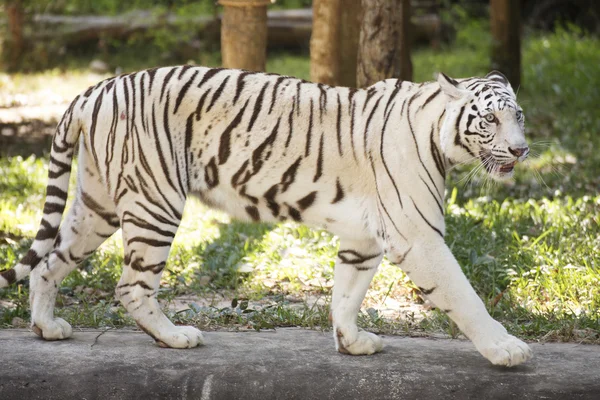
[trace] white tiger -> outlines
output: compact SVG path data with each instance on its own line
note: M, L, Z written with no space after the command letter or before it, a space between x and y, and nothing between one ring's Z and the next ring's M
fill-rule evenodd
M51 151L47 194L40 229L29 252L14 268L1 273L0 288L30 274L31 325L34 332L47 340L66 339L73 333L69 323L52 315L57 292L63 278L121 226L125 251L124 270L115 293L137 324L163 347L190 348L203 343L202 333L194 327L174 326L162 312L156 299L160 279L188 194L197 195L205 203L243 220L282 221L287 219L323 227L340 237L331 310L335 344L339 353L371 354L382 350L382 341L377 335L357 329L356 320L361 303L383 255L402 268L438 308L445 311L490 362L511 367L531 358L530 348L490 317L444 241L444 182L449 166L478 158L492 177L502 179L511 176L515 163L524 159L529 152L523 133L523 115L507 79L500 73L457 81L440 73L437 81L418 84L389 79L362 90L328 86L279 75L233 70L183 66L152 69L108 79L90 88L74 100L58 125ZM73 152L79 138L79 168L76 198L59 230L65 206Z

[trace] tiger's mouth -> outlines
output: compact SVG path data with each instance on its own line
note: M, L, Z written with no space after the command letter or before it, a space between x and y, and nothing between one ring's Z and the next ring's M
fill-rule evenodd
M492 175L505 176L511 174L514 170L514 168L518 161L517 160L507 163L501 163L496 160L491 153L482 151L480 154L480 159L487 172Z

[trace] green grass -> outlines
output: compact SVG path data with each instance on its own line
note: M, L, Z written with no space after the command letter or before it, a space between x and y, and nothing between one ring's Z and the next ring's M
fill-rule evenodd
M551 34L529 33L523 44L523 83L518 95L526 115L527 134L536 156L520 167L514 180L505 184L492 184L479 174L465 183L468 167L453 172L449 180L447 211L447 241L477 292L483 298L493 316L519 336L534 340L558 340L600 343L600 151L600 119L597 107L600 102L600 45L598 39L571 28ZM328 330L328 312L337 239L328 233L292 224L241 224L192 200L187 204L183 222L175 240L159 296L170 318L179 323L192 323L203 329L263 329L284 326L301 326ZM65 280L59 295L57 312L77 327L117 327L134 325L112 296L123 259L119 232ZM26 251L39 223L47 172L46 159L0 158L0 270L12 266ZM443 334L457 337L457 329L444 314L430 308L404 274L385 260L372 284L358 321L363 328L378 332L417 335ZM488 27L486 22L470 22L459 30L456 45L436 51L428 49L416 50L413 60L416 81L431 80L438 70L459 78L488 72ZM0 291L0 324L7 327L28 319L27 282ZM267 70L308 79L309 67L306 55L271 53ZM216 66L219 57L206 53L204 62Z

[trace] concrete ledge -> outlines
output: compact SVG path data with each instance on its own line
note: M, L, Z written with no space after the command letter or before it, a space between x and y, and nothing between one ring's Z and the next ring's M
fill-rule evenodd
M385 351L374 356L358 357L342 355L334 352L332 334L298 329L279 329L275 332L245 333L213 332L205 333L207 346L189 350L159 349L146 334L130 331L109 331L97 338L100 331L76 332L71 340L47 343L26 330L0 330L0 399L227 399L508 399L600 399L600 346L569 344L533 344L534 358L530 363L512 369L495 367L477 353L471 343L467 341L385 337Z

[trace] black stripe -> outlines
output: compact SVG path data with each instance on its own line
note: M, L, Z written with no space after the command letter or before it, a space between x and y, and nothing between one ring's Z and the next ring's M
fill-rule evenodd
M44 205L43 212L44 215L49 215L54 213L58 213L62 214L65 208L65 204L62 204L54 203L46 201Z
M260 219L260 215L258 210L256 206L249 205L245 207L245 210L249 215L253 221L259 221Z
M418 288L423 294L428 295L429 295L434 292L436 288L435 286L430 289L426 289L422 287L419 286Z
M250 179L251 175L247 169L247 168L249 164L249 160L246 160L238 170L234 174L231 179L231 183L232 187L236 188L238 186L246 183ZM242 174L245 172L247 173L242 178Z
M301 199L297 201L297 203L299 207L302 211L310 207L314 202L317 196L317 192L313 191Z
M292 106L291 110L288 116L288 125L289 129L288 132L288 136L285 145L286 148L289 147L291 140L293 132L293 120L294 112L296 107L296 103L294 102Z
M67 198L67 192L56 186L52 185L48 185L47 188L46 192L46 196L53 196L65 199Z
M100 93L95 102L92 114L92 120L90 126L89 134L91 150L95 161L95 165L98 167L99 166L98 161L98 157L96 152L94 140L95 138L96 128L98 120L98 114L101 106L103 102L103 92Z
M195 71L189 79L183 86L176 100L173 114L177 113L177 111L182 102L185 95L189 89L197 75L198 75L199 71Z
M184 65L179 68L181 68L180 72L177 77L180 81L181 79L185 73L185 72L191 68L192 68L192 65Z
M258 204L258 198L249 194L246 193L246 185L243 185L239 193L242 196L248 199L254 204Z
M160 141L161 136L166 136L171 143L171 139L166 131L165 135L161 135L157 127L156 121L155 104L152 104L152 124L154 136L155 148L161 165L161 169L170 187L177 193L177 190L170 176L170 170L166 162L162 149L163 147ZM148 173L154 179L154 175L151 169ZM142 150L140 147L140 158L144 157ZM172 149L172 142L170 145ZM141 148L141 142L140 145Z
M176 68L171 68L170 70L163 79L163 83L161 88L160 101L162 101L164 96L165 90L169 82L169 81L175 72L176 70Z
M145 282L140 280L137 281L133 283L128 285L129 286L139 286L143 288L144 289L148 290L152 290L154 289Z
M362 112L364 113L368 104L372 97L376 92L377 91L375 88L371 87L367 90L367 95L364 103Z
M143 243L153 247L167 247L171 246L172 241L162 241L160 240L152 239L145 237L136 236L136 237L131 238L127 241L127 245L129 246L133 243Z
M389 98L384 109L384 116L386 116L388 112L388 109L392 103L395 99L396 95L400 89L400 86L396 86Z
M262 167L264 162L268 159L269 151L266 155L264 160L263 155L267 147L271 147L274 143L276 139L280 122L280 118L279 118L270 135L253 151L252 156L252 161L253 175L257 173Z
M174 150L173 142L172 137L170 130L169 117L169 112L168 112L170 100L170 93L168 93L166 97L166 103L164 108L163 119L163 126L164 132L168 142L171 159L175 161L175 175L177 178L177 182L179 186L179 190L174 188L177 193L182 194L185 198L186 192L183 183L181 179L181 175L179 172L181 169L179 165L179 159L176 154ZM169 177L168 170L164 169L166 175Z
M163 210L168 213L168 211L161 205L163 204L167 205L171 211L171 215L180 220L182 216L180 211L173 206L164 193L164 190L161 190L161 186L159 186L153 173L149 165L141 148L141 143L137 143L140 148L139 152L140 162L152 180L154 184L155 191L162 197L163 201L162 203L155 202L155 205ZM140 186L144 194L147 198L151 199L153 198L150 194L146 189L147 184L143 179L136 165L135 169L137 178L140 182ZM159 150L159 155L161 154Z
M319 146L317 162L315 174L313 178L313 182L315 182L320 179L322 175L323 163L323 152L324 136L322 132Z
M221 95L223 91L225 86L229 80L230 76L227 76L216 90L214 93L208 106L206 112L209 112Z
M267 206L271 211L274 217L278 216L280 211L280 206L275 200L275 198L277 194L279 189L279 185L277 184L271 187L263 196L267 202Z
M467 151L472 157L476 157L476 155L472 153L470 149L462 142L460 132L460 123L466 106L462 106L460 111L455 124L456 129L456 133L454 141L454 144L461 147Z
M136 201L135 204L140 207L157 221L161 223L173 226L177 228L179 224L168 219L161 215L154 212L149 209L146 205L139 201Z
M270 82L267 82L262 88L260 92L254 105L254 109L246 132L250 132L262 108L262 106L264 95L268 86L269 86Z
M428 97L425 101L419 108L423 108L427 106L427 104L428 104L441 93L441 88L438 88L433 94Z
M277 90L279 86L286 78L287 77L280 76L277 80L275 84L272 92L271 103L269 109L268 114L271 114L272 111L275 103L277 92Z
M41 226L37 234L35 239L39 241L56 238L58 231L59 227L57 226L53 226L48 222L45 220L43 218L40 224Z
M440 199L434 194L427 182L422 178L420 174L419 173L419 177L422 182L423 182L434 199L439 210L442 215L444 215L444 211L443 210L441 202L440 204Z
M310 150L311 141L313 126L313 112L314 102L312 98L311 97L310 104L310 110L308 126L306 142L305 153L305 157L309 156Z
M319 116L321 124L322 122L324 109L325 111L327 104L327 93L326 88L329 88L328 87L322 84L318 84L318 87L320 91L319 100Z
M164 230L159 228L155 225L141 219L132 213L127 211L123 214L122 225L126 223L130 223L142 229L154 232L162 236L171 237L171 238L175 237L175 232Z
M433 125L431 130L430 137L430 145L432 156L434 160L439 173L444 179L445 177L445 165L439 150L434 140L434 133L435 131Z
M187 190L190 190L190 178L189 176L190 168L189 164L193 161L193 153L194 152L190 151L193 134L193 125L194 115L193 113L188 116L186 123L185 136L185 142L184 147L185 151L184 156L185 154L185 170L187 185Z
M378 108L379 103L381 100L383 96L380 96L376 102L370 113L370 114L367 119L364 132L363 143L365 154L366 154L367 150L367 139L368 129L375 112Z
M0 272L0 276L2 276L7 282L10 285L16 282L16 272L14 269L10 269L5 271Z
M94 200L94 198L84 191L81 191L80 197L83 203L88 209L92 211L106 221L112 221L116 215L113 213L107 212L103 207Z
M339 178L337 178L336 181L336 194L334 198L331 203L332 204L334 204L342 200L345 196L344 191L340 183Z
M215 160L215 157L213 156L210 161L205 168L205 180L209 189L210 189L218 185L219 181L218 169L217 168Z
M413 100L420 96L420 94L416 94L408 103L407 108L407 120L409 125L409 129L411 133L415 146L417 153L417 155L421 165L426 172L431 182L436 189L436 191L440 199L443 199L443 194L440 193L435 181L433 179L428 169L425 165L422 159L420 152L419 147L412 124L410 116L410 107Z
M296 173L301 162L303 156L299 156L297 160L284 172L281 179L282 189L282 193L286 191L293 182L295 181Z
M399 235L406 240L406 237L401 233L394 220L391 216L381 198L378 185L377 182L377 178L373 160L371 156L369 156L369 158L374 177L374 181L375 183L378 200L382 207L389 220L390 220L394 228Z
M355 119L356 103L352 102L351 112L350 133L351 141L351 145L354 159L357 160L357 159L354 142L354 133Z
M392 183L397 194L397 197L399 201L401 208L403 208L403 205L399 191L399 190L392 174L391 173L386 161L385 157L383 153L384 149L384 140L387 124L391 115L391 110L385 119L382 129L380 144L380 155L385 169L388 176Z
M240 123L250 100L251 99L247 99L246 103L223 132L220 138L219 151L218 158L219 156L219 165L224 164L228 159L231 153L231 133Z
M337 94L337 104L338 106L337 111L336 128L338 147L338 151L340 156L343 156L342 144L341 131L341 102L339 92Z
M298 222L302 222L302 220L301 213L296 209L288 205L288 213L291 218L295 221Z
M444 236L441 231L430 223L425 217L417 206L411 196L411 200L415 208L424 221L435 231L443 238Z
M356 251L352 250L339 250L337 257L340 258L341 262L345 264L361 264L378 257L382 255L379 253L368 255L364 255Z
M203 107L207 97L210 93L212 89L213 88L210 88L204 92L200 98L198 104L196 108L196 121L199 121L202 113Z
M301 91L301 84L304 82L300 81L297 84L297 92L295 100L294 98L296 106L297 114L298 116L300 113L300 109Z
M68 264L70 263L68 261L62 252L58 250L54 250L51 254L53 254L63 262L63 263Z
M31 249L29 249L25 256L20 260L19 264L26 265L30 266L31 268L32 269L36 267L42 259L43 258L39 256L35 250Z
M142 126L142 130L146 133L147 129L145 122L145 105L146 101L145 90L145 74L141 74L141 77L139 82L140 90L140 117Z
M232 105L235 105L241 94L245 85L244 79L247 75L251 74L251 72L245 71L239 74L236 86L236 90L235 95L233 99Z
M158 72L159 67L154 67L156 68L152 68L145 71L148 74L149 78L149 82L148 89L150 95L151 93L154 80L157 70Z
M207 70L198 84L197 87L200 87L209 80L217 74L222 71L223 71L223 68L212 68L208 70Z

